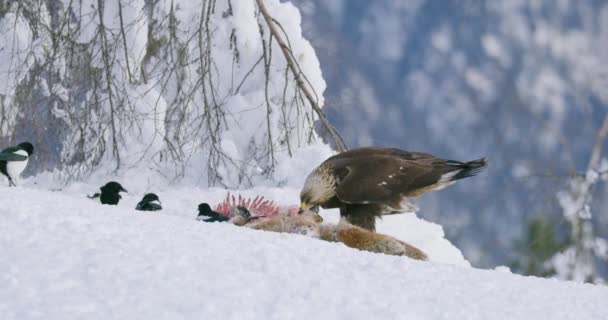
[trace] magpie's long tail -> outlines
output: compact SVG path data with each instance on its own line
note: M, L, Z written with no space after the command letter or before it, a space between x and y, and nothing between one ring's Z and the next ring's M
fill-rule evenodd
M96 193L91 196L89 195L86 196L90 199L94 199L100 197L100 193Z
M448 160L446 164L451 167L452 167L456 170L460 169L461 170L450 179L451 181L465 178L473 176L477 174L486 168L488 164L486 158L482 158L475 160L466 162L462 162L458 161Z

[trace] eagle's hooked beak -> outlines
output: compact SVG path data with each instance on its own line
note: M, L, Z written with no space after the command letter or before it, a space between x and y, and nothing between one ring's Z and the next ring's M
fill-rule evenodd
M311 206L305 202L301 202L300 207L298 213L298 214L302 214L304 211L308 210Z
M298 213L300 214L304 212L309 210L314 212L318 214L319 208L320 207L316 205L312 205L305 202L301 202L300 207L300 209Z
M311 207L313 206L305 202L301 202L300 207L301 210L303 211L307 210Z

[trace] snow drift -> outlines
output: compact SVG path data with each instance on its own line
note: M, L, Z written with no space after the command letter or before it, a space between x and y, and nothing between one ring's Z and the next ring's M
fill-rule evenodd
M220 223L206 224L195 221L194 204L186 198L210 199L216 196L213 190L210 194L177 192L171 195L159 194L168 210L155 213L139 212L132 209L139 197L130 194L117 206L105 206L68 191L53 192L28 188L2 189L0 215L0 319L58 319L75 318L98 319L453 319L605 319L608 314L608 289L604 287L517 276L506 272L479 270L353 250L338 243L329 243L297 235L262 232ZM217 200L224 195L217 191Z

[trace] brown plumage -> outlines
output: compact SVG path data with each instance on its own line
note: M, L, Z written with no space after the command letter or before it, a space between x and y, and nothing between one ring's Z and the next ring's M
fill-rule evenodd
M394 148L366 147L351 150L330 157L310 173L301 192L301 209L306 210L320 206L324 208L339 208L342 217L346 217L349 222L371 231L375 231L375 216L408 211L414 207L408 201L429 191L440 189L453 183L457 180L475 175L487 166L485 158L468 162L440 159L430 154L406 151Z

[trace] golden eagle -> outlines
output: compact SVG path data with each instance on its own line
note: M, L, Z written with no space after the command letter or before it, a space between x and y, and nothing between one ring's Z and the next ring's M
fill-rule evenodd
M404 151L396 148L372 147L365 147L347 151L333 156L327 159L309 174L301 191L301 210L318 210L319 206L326 208L339 208L341 216L346 217L349 222L375 232L375 220L376 216L407 211L414 207L408 201L429 191L440 189L453 183L457 180L475 175L487 166L486 158L465 162L441 159L426 153Z

